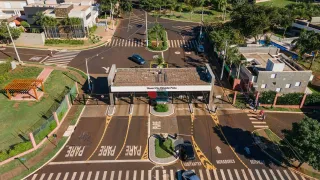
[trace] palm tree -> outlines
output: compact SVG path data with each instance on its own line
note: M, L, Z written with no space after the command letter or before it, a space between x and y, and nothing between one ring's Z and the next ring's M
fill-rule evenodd
M226 59L227 63L231 65L231 67L233 63L234 64L238 67L237 74L237 79L239 79L240 72L241 66L243 62L242 61L241 56L239 52L237 47L228 47L227 53L227 57Z

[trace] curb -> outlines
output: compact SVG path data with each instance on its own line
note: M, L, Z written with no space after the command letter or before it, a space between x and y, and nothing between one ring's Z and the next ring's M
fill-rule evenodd
M68 138L64 144L60 149L60 150L57 151L55 155L41 166L32 172L28 175L21 179L25 179L27 178L42 168L52 161L64 148L66 146L72 135L72 133ZM79 116L75 125L75 127L77 126L81 117L83 113L85 108L86 108L86 106L85 104L80 114L79 115Z
M164 163L155 162L151 157L150 153L152 152L149 150L148 151L149 155L148 153L148 158L150 161L151 162L154 164L159 165L170 165L176 163L179 159L180 158L175 158L175 160ZM148 150L150 147L150 142L149 142L151 137L152 137L154 136L150 136L148 139Z
M169 114L163 115L159 115L153 114L151 109L153 108L151 108L149 109L149 113L154 116L161 117L167 117L173 115L175 112L173 104L169 104L172 106L172 112ZM152 107L152 106L151 105L151 107Z

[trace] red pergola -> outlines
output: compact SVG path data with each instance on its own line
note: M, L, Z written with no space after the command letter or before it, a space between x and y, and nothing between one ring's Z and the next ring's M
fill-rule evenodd
M6 90L7 96L8 96L10 100L12 97L11 93L22 93L20 92L25 91L29 92L31 90L33 90L35 95L35 97L38 101L37 87L41 84L41 88L44 93L44 88L43 79L16 79L14 80L4 87L4 90Z

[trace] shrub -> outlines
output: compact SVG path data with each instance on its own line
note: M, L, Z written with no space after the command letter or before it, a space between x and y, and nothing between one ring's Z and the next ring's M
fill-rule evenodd
M89 28L89 32L90 34L95 32L97 28L97 25L95 25Z
M23 21L20 23L22 27L23 26L25 28L29 28L30 26L30 24L25 21Z
M320 106L320 93L315 93L307 95L304 105L307 106Z
M3 161L9 158L9 154L5 151L1 151L0 154L0 161Z
M12 157L16 155L26 151L32 148L32 145L30 141L28 141L26 142L20 143L15 145L9 152L9 156Z
M8 62L2 63L0 65L0 84L2 84L7 78L8 80L8 72L10 71L11 67L10 61L6 61Z
M77 45L83 45L84 43L84 41L82 40L65 39L64 39L49 39L45 41L46 46L47 45L62 44Z
M303 93L289 93L278 97L277 102L276 104L279 105L299 105L301 102L303 95Z
M169 109L167 104L157 104L154 109L155 109L156 112L167 112L168 110Z
M276 95L276 92L274 91L265 91L263 92L262 92L259 98L259 102L262 104L272 104Z

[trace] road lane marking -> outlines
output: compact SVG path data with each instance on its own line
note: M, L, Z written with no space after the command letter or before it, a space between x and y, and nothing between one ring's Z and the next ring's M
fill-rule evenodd
M74 164L81 164L96 163L94 164L99 163L115 163L132 162L151 162L148 160L143 160L139 159L131 160L133 159L129 159L127 160L97 160L81 161L72 161L56 162L51 162L47 165L57 165Z
M293 176L294 176L295 180L299 180L299 179L293 171L290 171Z
M139 179L144 180L144 170L142 170L141 173L141 178Z
M66 172L66 173L63 180L67 180L69 173L70 172Z
M266 124L266 122L262 121L253 121L250 123L255 124Z
M226 179L223 169L220 169L220 172L223 180L227 180Z
M100 172L101 171L97 171L95 175L95 180L98 180Z
M126 133L122 148L121 147L120 151L115 159L116 161L118 159L121 154L121 153L123 150L126 144L126 142L127 140L130 127L131 119L132 119L132 115L129 115L128 124Z
M50 173L48 179L46 180L51 180L52 177L54 173Z
M202 169L199 169L199 171L200 179L204 179L203 176ZM208 170L208 169L207 168L207 170Z
M246 173L244 169L241 169L241 171L245 180L248 180Z
M116 172L112 171L111 173L110 180L113 180L114 178L114 173Z
M121 169L118 174L118 180L121 180L122 173Z
M227 169L228 174L230 179L233 180L233 177L230 169Z
M134 169L133 180L136 180L137 175L137 171L135 170Z
M284 179L280 171L278 169L276 170L281 179L281 180L285 180Z
M152 176L151 175L151 170L148 170L148 180L150 180Z
M264 126L260 125L262 126L256 125L253 126L256 128L268 128L270 126Z
M126 175L125 179L128 180L129 180L129 171L127 169L126 174Z
M209 169L206 169L206 175L207 173L208 180L211 180L211 177Z
M90 180L91 178L92 171L89 171L87 178L87 180Z
M215 180L219 180L217 172L217 170L213 170L213 175L214 173Z
M45 178L45 173L42 173L42 174L39 180L43 180L44 176Z
M108 116L107 115L106 120L105 128L99 142L96 147L92 154L91 154L87 160L88 161L95 153L99 147L103 139L109 124L112 118L112 116Z
M270 179L265 169L261 170L263 171L263 173L267 179L267 180L271 180Z
M102 180L106 180L107 172L108 171L104 171L103 175Z
M159 180L159 170L156 170L156 180Z
M195 141L193 136L191 136L192 142L194 149L195 150L197 155L205 169L208 169L213 170L217 168L209 161L209 160L201 150Z
M73 172L71 180L75 180L75 179L77 172Z
M59 180L59 179L61 175L61 173L58 173L55 180Z
M174 180L174 174L172 168L170 171L170 180Z
M259 180L263 180L260 173L258 169L255 170L257 175L258 175Z
M251 169L248 169L250 175L252 180L255 180L255 178L253 174Z
M269 169L270 172L273 178L273 180L277 180L277 179L272 169Z
M80 175L79 180L82 180L85 172L83 170Z
M236 175L237 180L241 180L240 176L237 169L234 170Z
M288 179L291 180L291 178L286 170L283 170Z

